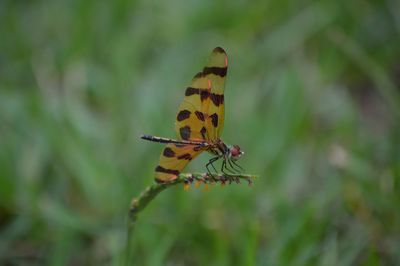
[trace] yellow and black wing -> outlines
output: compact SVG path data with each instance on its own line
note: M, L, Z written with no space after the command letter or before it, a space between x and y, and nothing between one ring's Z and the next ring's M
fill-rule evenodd
M174 144L170 143L165 146L163 151L160 157L159 165L155 168L156 174L156 181L160 183L170 182L176 179L177 177L189 162L202 152L202 149L197 146L185 144Z
M184 99L179 108L175 124L178 139L183 140L199 142L205 142L214 140L218 138L222 131L224 120L224 85L227 72L227 57L225 52L222 48L218 47L213 50L208 63L203 69L203 71L195 75L189 87L186 88ZM189 162L202 152L205 149L197 145L185 144L167 144L160 157L159 164L156 168L156 180L159 182L169 182L175 180L179 174Z
M186 88L185 97L179 108L176 120L175 127L178 137L183 140L208 141L217 139L222 132L224 120L224 87L228 64L228 60L225 52L222 48L218 47L213 50L208 63L203 69L203 71L197 74L193 79L190 86Z
M211 140L217 139L221 136L223 128L224 122L224 89L228 66L228 60L227 56L225 52L222 48L218 47L213 50L213 51L209 61L207 65L202 72L211 82L211 93L209 97L208 118L206 121L207 123L206 127L209 134L208 134Z

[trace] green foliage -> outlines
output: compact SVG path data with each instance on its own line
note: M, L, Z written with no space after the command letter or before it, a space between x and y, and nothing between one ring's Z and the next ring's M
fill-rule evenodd
M245 153L240 162L247 172L259 175L253 187L241 186L214 187L209 192L193 189L185 193L180 185L165 190L141 213L132 236L130 254L135 265L394 265L400 263L400 123L400 67L400 4L395 1L241 1L190 1L183 4L177 1L1 1L0 9L0 264L25 265L120 265L126 257L126 229L130 200L153 182L153 172L162 146L139 140L141 133L174 137L173 123L177 107L183 96L184 89L194 74L199 71L213 47L222 46L227 51L230 61L226 92L226 117L223 138L227 143L239 143ZM203 155L188 167L187 171L202 171L209 156Z

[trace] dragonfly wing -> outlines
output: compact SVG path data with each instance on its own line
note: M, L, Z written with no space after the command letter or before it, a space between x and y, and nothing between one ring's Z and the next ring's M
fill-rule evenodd
M224 87L228 61L225 51L222 48L218 47L212 51L208 64L203 69L203 71L195 75L189 87L186 88L185 97L179 108L176 120L175 126L178 138L186 140L214 140L218 138L222 132L224 120Z
M159 164L155 169L156 175L155 177L157 182L161 183L170 182L176 179L177 177L189 162L197 156L203 151L199 146L184 144L171 144L166 145L160 157Z
M208 118L206 121L207 126L206 127L212 139L219 138L222 132L224 123L224 89L228 66L228 60L226 52L222 48L218 47L213 50L208 63L204 68L202 72L204 76L211 81L211 92L209 97L210 101L208 108Z

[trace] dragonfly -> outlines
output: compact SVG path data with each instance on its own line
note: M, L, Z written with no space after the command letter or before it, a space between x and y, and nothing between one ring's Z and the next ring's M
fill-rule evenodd
M200 154L204 151L210 152L213 156L206 165L207 173L213 176L210 168L216 173L218 173L214 165L215 162L222 159L221 172L227 176L232 176L243 170L236 162L244 153L238 145L228 145L223 142L220 137L224 124L224 89L228 66L228 56L222 47L216 47L212 52L207 64L201 71L195 75L190 84L186 89L184 98L179 107L175 123L175 128L177 135L177 139L164 138L150 135L142 135L141 138L145 140L166 144L160 156L159 163L155 169L155 181L159 183L166 183L174 181L191 160L195 159Z

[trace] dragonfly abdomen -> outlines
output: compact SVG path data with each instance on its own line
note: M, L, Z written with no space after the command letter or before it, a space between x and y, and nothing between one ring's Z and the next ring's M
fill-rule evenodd
M142 139L154 142L162 143L166 143L181 144L188 145L203 146L204 144L203 142L199 142L182 140L177 140L161 137L154 136L150 135L141 135L141 137Z

